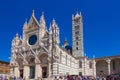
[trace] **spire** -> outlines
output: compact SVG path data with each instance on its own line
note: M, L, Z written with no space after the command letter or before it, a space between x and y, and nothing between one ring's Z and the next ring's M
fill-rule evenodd
M40 21L43 21L44 19L44 12L42 12L42 14L40 18Z
M25 19L25 21L23 25L23 29L27 29L27 19Z
M82 13L80 11L80 16L82 16Z
M82 13L80 11L80 16L82 19Z
M69 45L66 37L65 36L64 47L68 45Z
M16 39L19 39L19 36L17 32L16 35Z
M81 16L79 15L78 12L77 10L75 17L76 18Z
M42 12L42 14L40 18L40 24L42 24L46 25L44 17L44 12Z
M74 18L74 14L72 14L72 21Z
M57 24L56 23L55 19L53 17L52 24L53 25Z
M34 10L32 10L32 16L34 16Z

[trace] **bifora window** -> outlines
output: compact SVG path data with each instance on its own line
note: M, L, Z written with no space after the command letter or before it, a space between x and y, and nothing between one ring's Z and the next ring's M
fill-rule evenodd
M75 30L78 30L79 29L79 25L77 25L76 27L75 25Z
M78 45L78 42L76 42L76 45Z
M76 47L76 50L78 50L78 47Z
M79 39L77 35L76 40L78 40Z
M79 35L79 31L76 31L75 34L78 35Z

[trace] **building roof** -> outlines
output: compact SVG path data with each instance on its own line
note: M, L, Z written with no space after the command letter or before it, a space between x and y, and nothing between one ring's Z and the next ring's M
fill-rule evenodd
M0 60L0 63L4 63L9 64L10 62Z

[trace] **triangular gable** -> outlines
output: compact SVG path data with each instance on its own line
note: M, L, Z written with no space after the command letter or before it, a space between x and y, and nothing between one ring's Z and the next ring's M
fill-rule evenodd
M44 47L42 47L38 53L38 56L42 54L40 53L44 53L48 55L49 55L49 54L48 50Z
M32 15L29 21L28 26L28 30L34 30L39 28L39 24L35 17Z
M43 37L44 38L48 38L49 35L47 31L46 31Z

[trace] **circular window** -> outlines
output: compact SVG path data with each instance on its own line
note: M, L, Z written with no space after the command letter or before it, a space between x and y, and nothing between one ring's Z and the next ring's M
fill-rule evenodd
M37 36L35 35L33 35L29 37L29 41L28 41L30 45L34 45L37 41Z

